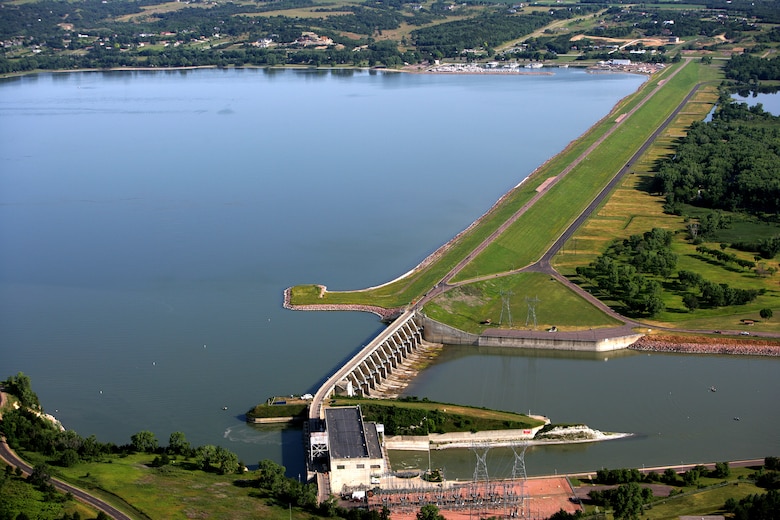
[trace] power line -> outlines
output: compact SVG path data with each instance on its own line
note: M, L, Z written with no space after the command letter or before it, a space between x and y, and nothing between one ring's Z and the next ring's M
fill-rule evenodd
M525 325L528 326L530 321L534 321L533 322L534 329L537 325L536 306L541 300L536 296L533 298L527 297L525 298L528 308L526 321Z
M499 325L502 325L505 313L507 317L508 326L511 328L513 325L511 314L511 310L510 299L514 292L511 291L507 291L501 290L500 292L502 300L502 308L499 320Z

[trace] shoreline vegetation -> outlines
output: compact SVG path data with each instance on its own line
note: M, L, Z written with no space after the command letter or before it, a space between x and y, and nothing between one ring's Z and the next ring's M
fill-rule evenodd
M225 518L352 518L353 514L329 502L321 504L316 501L316 486L284 475L285 467L263 460L255 471L240 465L234 471L218 471L215 467L200 468L206 447L192 449L179 431L166 446L148 445L144 448L127 446L102 445L92 437L87 440L93 447L112 450L80 459L67 466L59 464L49 465L56 457L43 455L43 451L20 446L13 447L35 466L27 466L14 451L6 449L5 456L16 469L6 470L2 498L7 499L12 512L37 513L36 505L43 503L52 514L41 518L94 518L97 510L97 518L173 518L179 516ZM734 501L752 493L763 492L777 480L777 457L767 457L762 461L758 459L723 462L705 462L631 469L602 469L559 475L554 478L571 478L575 496L583 497L591 491L601 492L606 487L613 490L620 482L638 481L650 484L660 501L653 503L653 510L668 509L676 513L686 504L686 495L702 496L729 483L728 489L736 491ZM581 424L550 425L539 431L546 439L529 440L523 444L536 445L601 441L625 438L627 434L599 432ZM394 483L383 481L379 483L391 493L399 481L405 483L417 490L451 488L469 482L443 478L441 470L401 470L392 476ZM688 511L701 515L722 510L723 496L718 495ZM10 411L4 390L0 386L0 411L18 415L18 410ZM549 480L551 476L529 476L526 486ZM75 432L63 432L56 435L71 442L80 439ZM37 420L35 432L39 434L51 431ZM549 496L549 490L543 488L533 493L533 497ZM73 498L89 504L89 508L74 502ZM134 444L141 439L140 431L133 439ZM706 473L706 468L713 468L718 474ZM39 488L47 488L47 496L40 493ZM515 442L506 445L514 447L522 444ZM655 484L666 484L664 490Z
M503 75L507 73L504 69L483 68L482 70L473 70L467 67L462 70L444 71L434 70L436 66L426 67L411 66L400 68L347 66L334 67L301 65L256 65L246 64L240 66L222 67L218 65L201 65L179 66L153 67L135 66L100 68L54 69L37 69L26 71L9 72L0 74L0 79L14 78L42 74L60 74L98 72L156 72L222 69L291 70L346 71L358 71L392 73L423 74L448 74L457 75L480 74L490 74ZM553 75L554 72L530 71L521 69L516 75ZM570 64L571 68L593 69L593 72L605 72L595 69L592 63ZM557 64L544 67L550 69L561 68ZM619 71L629 73L631 71Z

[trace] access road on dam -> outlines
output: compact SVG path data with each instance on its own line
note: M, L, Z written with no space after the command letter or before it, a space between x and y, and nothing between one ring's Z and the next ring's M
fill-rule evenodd
M626 122L640 108L661 90L666 83L691 61L687 59L682 65L674 70L664 82L653 89L634 107L622 117L602 136L570 164L531 199L501 225L442 278L432 289L371 342L363 348L330 377L325 382L314 395L309 411L309 418L320 420L324 418L323 404L338 384L344 380L373 354L379 345L398 331L399 327L414 318L415 312L423 307L426 302L452 288L475 280L450 284L451 280L470 262L485 249L535 204L556 183L588 157L588 155ZM641 324L631 321L615 312L588 293L558 274L550 265L550 259L562 246L569 237L582 225L620 181L632 163L636 161L675 117L696 92L701 85L696 85L671 114L645 141L624 167L616 173L612 179L590 204L557 239L537 263L511 272L486 276L479 279L486 279L527 270L535 270L549 273L583 296L603 310L626 324L612 331L614 335L624 335L627 329ZM601 330L600 333L609 335L608 330ZM516 331L522 333L528 331Z
M416 314L428 301L453 288L466 283L503 276L525 271L542 272L554 277L609 315L624 323L621 327L598 330L598 336L605 338L624 338L635 328L645 326L619 314L557 272L551 265L551 259L584 222L591 216L621 181L623 177L674 119L697 92L702 84L696 84L671 113L642 144L623 167L618 170L612 178L581 213L552 244L537 262L519 269L451 284L452 279L547 193L551 187L583 161L650 99L654 97L672 77L690 63L688 58L684 63L673 71L626 114L621 114L610 129L559 174L541 186L538 193L469 253L428 292L331 376L316 392L309 409L310 428L321 428L321 422L324 418L324 403L337 387L353 374L352 379L359 382L354 375L357 370L366 384L360 389L368 395L373 381L377 382L395 367L385 352L383 368L381 357L372 359L378 349L389 341L410 321L419 327ZM501 336L523 338L532 341L540 334L534 331L486 331L484 336ZM320 500L324 500L330 491L328 474L317 471L316 475ZM571 338L575 341L595 341L594 330L584 338ZM578 333L554 333L560 337ZM419 330L419 341L422 341L422 330ZM360 371L361 364L366 371Z

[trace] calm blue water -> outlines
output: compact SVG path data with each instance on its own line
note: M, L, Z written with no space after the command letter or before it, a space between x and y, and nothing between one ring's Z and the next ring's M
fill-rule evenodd
M746 103L751 106L755 105L759 103L763 105L763 110L776 116L780 114L780 94L776 93L754 93L747 97L737 95L733 95L733 99L741 103Z
M310 391L382 327L374 316L355 313L294 313L280 308L284 287L314 281L338 290L376 285L407 271L489 208L498 197L599 119L621 98L637 89L644 78L628 75L592 75L569 68L550 76L434 76L385 73L239 70L48 74L0 81L0 377L22 371L30 375L46 409L79 433L122 444L136 431L150 429L165 444L171 431L184 431L192 444L223 444L250 465L267 457L287 465L292 475L301 470L303 454L299 431L252 428L243 423L242 412L271 395ZM602 408L595 393L591 408L578 403L577 414L554 406L552 387L569 394L582 392L582 383L567 386L554 370L533 382L534 395L551 395L545 402L513 396L510 408L545 413L562 422L583 420L598 428L624 430L623 408ZM470 400L425 376L419 389L444 400L472 401L492 379L475 378ZM506 358L508 378L515 377L515 356L468 358L471 364ZM650 384L667 372L664 366L635 370ZM480 402L505 407L501 388L493 388ZM574 359L569 370L585 372L593 363ZM740 435L739 442L749 443L762 432ZM575 455L569 465L583 464Z

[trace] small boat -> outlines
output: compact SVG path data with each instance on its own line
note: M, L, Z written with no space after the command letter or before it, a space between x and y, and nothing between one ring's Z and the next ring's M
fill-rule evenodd
M223 406L222 409L223 410L228 410L228 407L227 406Z
M715 386L711 386L709 390L712 392L716 392L717 390Z
M733 419L735 421L740 421L740 418L735 416Z

